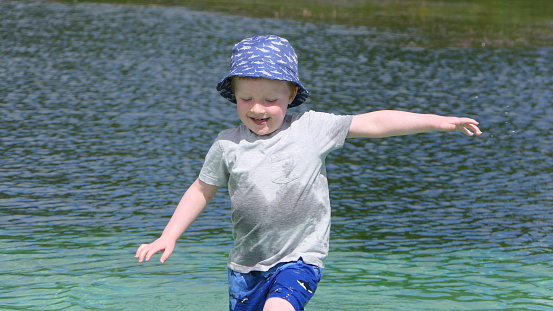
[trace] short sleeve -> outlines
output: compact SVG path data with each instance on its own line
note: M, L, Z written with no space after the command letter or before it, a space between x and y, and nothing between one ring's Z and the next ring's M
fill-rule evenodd
M319 148L328 152L342 148L344 144L350 128L353 116L349 115L338 115L321 112L310 111L308 114L309 120L308 131L311 133L317 133L318 138L316 139L315 143L320 145Z
M228 182L229 177L229 173L224 156L223 149L220 144L220 140L216 140L212 145L207 154L202 168L199 175L199 179L204 182L208 184L220 187L226 186Z

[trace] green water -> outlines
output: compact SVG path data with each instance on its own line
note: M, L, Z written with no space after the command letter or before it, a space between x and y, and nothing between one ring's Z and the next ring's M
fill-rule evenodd
M162 266L157 257L147 264L138 264L133 256L137 246L159 236L184 190L197 177L205 153L219 130L240 124L234 108L217 94L214 85L226 73L232 45L242 38L259 33L273 33L290 39L300 58L300 77L312 95L302 108L350 115L384 108L473 117L480 121L485 134L471 138L455 133L438 133L372 140L353 139L328 159L333 218L330 253L324 277L307 310L553 310L553 260L552 181L553 52L552 48L512 49L453 48L429 49L407 47L416 37L377 31L371 28L249 18L197 12L180 7L160 7L31 1L0 1L0 236L2 243L0 274L0 310L223 310L227 309L226 257L232 243L228 197L222 190L180 241L174 255Z
M510 47L553 46L553 3L548 0L410 0L329 0L325 1L313 0L237 0L233 1L219 0L200 1L196 0L80 0L96 2L158 5L182 5L198 11L220 12L240 16L281 19L285 23L287 19L299 20L314 23L318 22L345 25L370 27L382 32L414 35L408 45L412 47ZM78 2L79 0L59 0L57 1Z

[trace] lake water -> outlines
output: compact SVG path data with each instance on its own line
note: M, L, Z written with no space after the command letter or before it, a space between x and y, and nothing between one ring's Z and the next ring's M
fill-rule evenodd
M456 133L433 133L383 139L354 139L328 159L333 217L330 254L322 283L307 310L553 310L553 132L553 49L431 49L409 48L415 38L368 29L267 19L254 19L195 12L182 8L29 1L0 1L0 236L2 244L0 274L0 310L223 310L227 309L226 257L232 243L228 197L223 189L179 242L176 250L165 264L158 263L159 255L146 264L138 264L133 254L139 244L151 241L160 234L185 189L196 178L210 144L220 130L240 124L234 108L216 93L215 84L226 73L232 45L244 37L269 32L289 39L299 55L301 80L311 92L310 100L296 111L312 109L345 115L385 109L476 117L485 133L477 138Z

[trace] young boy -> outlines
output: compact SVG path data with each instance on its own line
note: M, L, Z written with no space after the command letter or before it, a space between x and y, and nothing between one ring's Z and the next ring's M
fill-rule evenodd
M459 131L467 135L482 134L474 119L391 111L379 111L352 116L340 116L312 111L287 115L287 108L298 106L307 99L308 93L299 80L297 56L288 41L276 36L258 36L245 39L234 46L229 74L217 84L217 89L222 96L237 105L238 115L243 124L237 128L222 131L208 152L199 177L185 193L160 238L149 244L142 244L135 253L140 262L149 261L153 254L163 251L160 261L164 263L173 251L177 240L208 204L219 187L227 186L231 201L234 244L229 256L229 310L302 310L312 296L321 278L324 261L329 249L330 205L324 158L332 151L342 147L346 138L361 137L384 137L434 131Z

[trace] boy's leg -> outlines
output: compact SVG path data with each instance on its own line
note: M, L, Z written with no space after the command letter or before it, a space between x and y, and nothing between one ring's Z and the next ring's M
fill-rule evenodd
M282 298L269 298L266 302L264 306L263 311L295 311L295 309L293 305L288 301Z
M312 297L322 276L322 269L318 267L305 264L301 258L299 261L285 264L278 268L273 277L269 291L264 311L273 310L289 310L302 311L307 303ZM278 306L286 307L286 309L275 308Z

